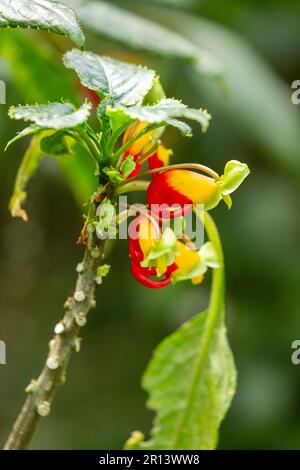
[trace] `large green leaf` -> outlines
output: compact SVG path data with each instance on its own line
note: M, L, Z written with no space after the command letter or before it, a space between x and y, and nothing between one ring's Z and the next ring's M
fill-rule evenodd
M77 111L70 103L51 103L45 105L23 106L11 107L9 111L9 115L12 119L30 121L43 128L52 129L62 129L75 127L85 122L89 117L91 110L91 104L87 103L83 104Z
M155 105L151 106L140 106L142 105L127 107L120 105L112 106L108 106L106 112L111 120L113 128L118 128L122 124L137 120L141 121L145 121L152 124L170 125L179 128L181 132L191 135L191 128L177 119L185 119L197 121L201 126L204 133L208 129L209 123L211 117L206 110L189 108L180 101L172 99L164 99Z
M97 55L91 52L83 52L75 49L66 53L64 57L64 62L67 67L75 70L84 86L99 93L103 97L110 97L116 102L126 105L132 105L141 101L151 88L155 77L155 72L144 67L123 62L107 57Z
M40 148L40 142L43 136L48 135L44 133L37 137L33 138L29 147L27 150L19 167L16 179L12 196L9 205L10 210L13 217L20 217L25 221L29 220L26 212L22 207L26 199L27 195L26 188L29 181L34 174L37 170L44 155Z
M70 7L54 0L2 0L0 4L0 27L15 27L17 26L25 28L41 29L47 31L70 37L79 47L84 46L85 38L74 12Z
M225 327L222 320L222 313L219 312L218 321L212 332L208 327L209 313L204 312L182 326L173 334L164 340L155 351L153 358L143 378L143 386L150 396L148 406L157 413L149 441L137 443L128 441L127 448L178 450L201 449L213 449L217 446L219 426L230 405L235 391L236 381L236 374L232 354L228 344Z
M142 17L116 6L101 1L87 2L82 6L78 8L78 14L85 27L89 29L95 34L109 39L135 49L155 54L168 59L174 58L183 60L192 64L201 72L219 76L222 72L222 65L214 59L212 55L198 47L181 35Z

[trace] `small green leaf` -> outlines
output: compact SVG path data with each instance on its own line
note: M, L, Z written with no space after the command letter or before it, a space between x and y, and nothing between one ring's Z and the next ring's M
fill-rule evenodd
M39 136L33 138L30 145L25 154L18 170L13 192L9 205L10 210L13 217L20 217L25 221L29 220L26 212L22 207L26 199L27 195L26 188L29 181L34 174L37 170L44 155L43 154L40 148L40 142L43 137L46 134L44 133Z
M117 128L127 122L129 124L136 120L145 121L151 124L171 125L176 127L189 136L191 132L190 127L178 121L179 118L193 120L200 123L203 132L207 131L211 117L206 110L200 109L198 110L189 108L178 100L170 99L164 99L155 105L151 106L142 106L140 105L128 107L128 108L122 105L108 106L106 112L111 120L113 128Z
M112 167L107 167L103 169L103 172L108 176L110 180L113 184L117 184L125 180L118 170Z
M12 139L8 142L5 148L5 151L14 143L21 139L30 135L32 135L42 131L44 129L39 126L35 124L32 124L32 125L24 129L20 132Z
M97 268L97 277L105 277L109 274L111 266L106 264L104 265L103 265Z
M91 103L84 103L77 111L70 103L49 103L51 104L28 106L11 107L9 111L9 115L12 119L30 121L43 128L52 129L56 129L73 128L85 122L89 117L91 110Z
M230 194L236 190L241 184L248 175L249 175L250 171L247 164L234 160L227 162L225 167L224 174L221 178L222 194L226 196Z
M85 38L78 21L76 15L72 9L64 4L54 0L1 0L0 7L0 27L19 27L36 29L40 29L66 36L73 40L78 47L83 47Z
M129 106L139 103L150 90L155 78L155 72L144 67L119 61L108 57L97 55L91 52L83 52L75 49L66 53L64 57L64 62L67 68L74 69L77 73L82 84L86 87L97 92L102 98L111 97L114 102Z
M70 149L66 140L66 135L63 131L59 131L54 134L49 136L44 137L41 141L41 149L46 155L55 156L70 155L73 153Z
M134 171L136 167L136 163L134 161L134 157L131 155L129 155L123 162L120 168L120 170L124 178L126 178Z

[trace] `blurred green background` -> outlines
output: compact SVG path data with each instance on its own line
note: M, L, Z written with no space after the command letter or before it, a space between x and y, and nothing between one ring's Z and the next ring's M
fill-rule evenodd
M124 44L117 45L103 30L98 35L87 18L83 21L88 35L88 49L134 62L143 63L157 70L169 96L174 96L195 107L206 106L213 116L211 128L205 136L195 133L194 138L184 140L175 130L166 135L165 143L175 149L174 161L202 162L221 172L227 159L237 159L247 162L252 170L251 176L234 196L234 205L229 213L223 204L214 211L222 235L227 265L227 318L230 340L238 368L238 390L231 409L222 427L219 448L224 449L300 449L300 368L291 364L291 342L300 338L300 247L299 243L300 149L300 107L291 103L291 82L300 78L300 2L217 0L160 0L150 2L133 0L118 2L122 7L174 31L191 46L203 48L224 64L227 88L212 76L199 73L197 66L165 52L155 55L137 40L136 51ZM72 358L66 385L58 393L52 414L43 422L32 443L33 449L119 449L133 430L149 431L153 415L145 406L146 396L140 386L140 379L155 346L178 326L206 306L209 292L209 278L201 288L187 283L156 292L148 290L137 284L130 275L127 241L113 245L110 257L112 272L98 292L96 310L92 312L83 334L82 353ZM94 184L86 155L80 155L76 161L45 159L37 175L30 184L27 208L30 218L29 223L11 219L7 207L18 165L26 147L26 142L21 142L0 156L0 338L7 343L7 366L0 366L0 437L3 442L24 400L24 389L31 378L37 375L44 361L53 327L61 316L63 300L74 285L76 265L83 252L75 243L82 224L81 205ZM8 107L13 104L41 102L64 97L75 101L81 98L75 78L63 69L60 54L72 46L67 39L39 32L2 30L0 34L0 78L7 83L7 105L0 105L0 149L21 127L7 118ZM119 32L126 28L126 17L120 14ZM153 48L158 48L160 39L153 36ZM80 2L68 2L74 6Z

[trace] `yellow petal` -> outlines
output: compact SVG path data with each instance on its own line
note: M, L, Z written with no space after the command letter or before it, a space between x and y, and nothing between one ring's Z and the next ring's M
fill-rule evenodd
M147 148L148 144L152 142L153 136L151 132L141 137L128 147L127 153L134 156L139 155L144 152L142 151ZM133 137L135 136L148 126L148 122L142 122L138 121L127 128L124 134L123 143L125 143Z
M158 234L153 225L149 219L145 217L146 218L142 218L139 224L139 232L138 236L140 247L143 253L145 259L147 257L150 251L154 246L155 242L158 238Z

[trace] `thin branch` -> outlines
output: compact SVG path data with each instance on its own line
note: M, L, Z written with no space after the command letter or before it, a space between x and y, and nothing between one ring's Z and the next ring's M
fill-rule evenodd
M96 283L97 270L103 260L104 241L99 240L94 232L88 234L88 242L83 260L77 267L78 275L74 294L67 299L65 306L65 314L63 320L55 326L55 335L49 344L49 355L38 379L31 382L27 389L28 397L14 425L11 433L5 445L4 450L21 450L27 448L40 421L50 413L52 401L57 390L64 382L67 368L72 352L80 350L80 343L79 332L81 327L85 325L88 312L95 305L94 294Z

